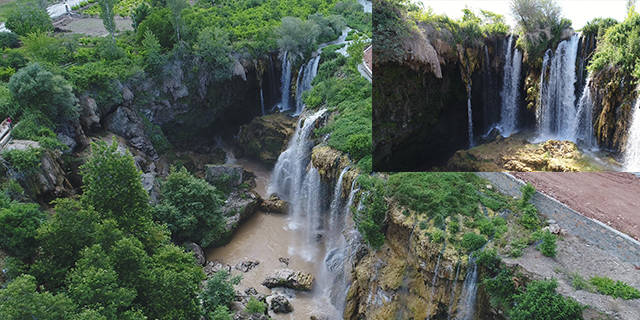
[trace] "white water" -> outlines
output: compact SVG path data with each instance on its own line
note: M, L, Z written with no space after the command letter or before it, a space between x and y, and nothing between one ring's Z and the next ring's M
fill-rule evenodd
M501 130L501 134L505 137L509 136L517 129L519 92L520 72L522 61L522 56L518 49L513 46L513 54L512 52L513 34L509 38L506 50L503 84L503 88L501 94L502 98L501 115L501 120L500 124Z
M442 255L444 251L444 246L443 249L440 253L438 257L436 266L432 280L431 285L431 290L430 294L429 303L428 312L430 311L433 304L433 297L435 290L435 286L439 269L439 266Z
M572 122L575 121L576 113L576 107L575 86L576 80L575 67L579 41L579 35L575 34L570 39L561 42L553 55L548 51L545 55L543 63L543 74L540 85L541 90L540 94L541 100L540 110L538 116L538 129L541 135L547 138L576 141L572 131ZM550 66L548 77L543 76L547 66ZM547 81L543 81L546 77Z
M477 291L477 277L478 273L477 271L476 258L472 258L472 254L470 254L467 268L467 272L463 286L462 291L462 295L461 299L459 303L459 309L458 314L456 317L457 320L473 320L473 316L475 312L476 297Z
M596 147L595 137L594 135L592 119L593 109L593 102L590 89L591 77L591 73L589 75L577 106L576 116L574 118L571 122L569 136L576 142L580 142L587 148L592 148Z
M363 5L364 12L372 13L372 1L366 0L357 0L358 3L362 5Z
M624 160L624 167L623 171L632 172L640 172L640 97L634 105L632 115L631 124L627 141L625 145Z
M261 80L259 84L260 90L261 106L262 116L266 115L265 114L265 109L264 100L263 91L262 82Z
M311 83L317 74L318 66L320 59L320 54L310 60L307 64L303 64L300 68L297 81L296 98L296 111L295 116L301 114L304 109L305 105L302 101L302 94L306 91L310 90L312 87Z
M281 57L282 70L281 81L281 90L282 96L281 101L279 105L279 109L282 113L282 111L286 111L290 109L289 104L290 91L291 83L291 64L288 59L288 52L284 52Z
M447 320L451 319L452 310L455 300L456 294L456 290L457 282L461 266L461 262L458 262L458 265L455 278L454 280L454 284L452 288L451 295L448 312L447 316Z

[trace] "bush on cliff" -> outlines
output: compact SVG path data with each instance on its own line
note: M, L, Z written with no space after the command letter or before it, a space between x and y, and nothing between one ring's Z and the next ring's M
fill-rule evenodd
M525 292L514 296L515 305L509 313L511 320L557 320L582 319L582 313L583 305L570 298L565 298L555 291L558 284L556 279L547 280L533 281L528 284Z

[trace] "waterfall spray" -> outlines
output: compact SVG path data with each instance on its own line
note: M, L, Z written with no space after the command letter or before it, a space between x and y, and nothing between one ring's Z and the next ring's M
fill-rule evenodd
M459 303L460 306L458 316L455 318L458 320L473 320L473 316L475 311L476 298L477 290L477 275L478 275L476 262L476 258L473 257L473 252L469 256L469 261L467 267L467 272L463 286L463 294Z
M633 108L632 115L631 124L627 141L625 145L624 160L624 171L631 172L640 172L640 98L638 98Z
M291 81L291 64L288 59L288 52L285 52L282 56L282 65L281 88L281 92L282 96L280 104L280 111L285 111L289 110L289 101Z
M448 312L447 316L447 320L451 320L451 316L456 294L455 295L456 290L457 282L461 266L461 264L459 260L458 263L456 274L454 281L454 284L452 290L451 295Z
M518 49L514 47L512 52L513 34L509 38L506 50L505 59L504 77L503 88L501 93L502 97L501 118L500 126L502 131L501 134L506 137L512 134L515 129L517 129L518 110L519 90L520 72L522 60L522 56Z

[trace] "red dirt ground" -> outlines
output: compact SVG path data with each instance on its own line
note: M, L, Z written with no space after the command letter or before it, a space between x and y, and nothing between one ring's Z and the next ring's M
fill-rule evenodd
M366 64L370 71L371 69L372 71L372 48L370 45L364 52L364 59Z
M537 172L535 173L511 173L516 177L533 185L537 190L554 198L587 217L600 221L640 241L640 179L631 173L611 172L555 173Z

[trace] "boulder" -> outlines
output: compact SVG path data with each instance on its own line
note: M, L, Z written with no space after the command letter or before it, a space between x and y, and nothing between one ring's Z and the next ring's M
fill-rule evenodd
M244 168L239 165L228 165L206 165L205 167L206 175L205 180L212 184L217 185L224 183L227 187L232 188L236 187L242 183L243 179Z
M244 261L237 264L236 263L235 269L239 270L245 273L257 266L259 265L259 261Z
M222 264L221 262L217 261L210 261L205 265L204 270L205 273L207 278L211 278L214 274L222 270L225 270L230 273L231 271L231 266L227 264Z
M160 184L156 178L156 172L149 172L142 174L142 178L143 188L148 192L149 196L150 203L154 204L158 204L160 201L160 195L159 191L161 187Z
M252 191L245 188L232 191L229 195L222 209L222 213L226 220L226 225L224 235L218 238L220 239L209 246L216 247L227 244L231 239L233 235L241 223L245 221L255 213L259 207L262 200L259 195Z
M107 116L105 120L105 126L106 130L110 131L127 139L132 146L141 151L154 160L158 159L158 155L149 138L145 134L144 124L135 111L125 107L119 107L116 111Z
M193 252L198 265L202 265L204 266L206 262L206 260L203 249L197 244L192 242L191 243L187 243L185 247L186 247L187 252Z
M261 284L269 288L280 287L285 287L297 290L308 291L312 289L314 278L310 273L299 271L295 271L291 269L276 269L269 274Z
M289 313L293 311L293 307L289 301L285 296L281 295L274 295L267 298L267 301L271 309L272 310L276 313Z
M80 115L79 119L82 127L86 132L92 132L96 131L100 129L100 119L98 107L94 99L85 95L79 98L80 111Z
M287 202L279 198L276 194L272 194L268 199L263 200L263 201L260 207L263 211L270 213L286 213L288 209L289 206Z
M296 124L295 119L281 113L278 113L254 118L250 124L241 127L237 139L238 146L244 154L255 157L266 163L274 164L280 154L287 146L289 140L295 131Z

